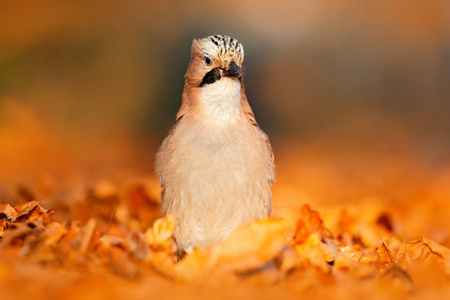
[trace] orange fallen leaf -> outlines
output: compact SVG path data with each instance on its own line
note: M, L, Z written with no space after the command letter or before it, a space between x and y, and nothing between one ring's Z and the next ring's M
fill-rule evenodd
M388 268L389 266L398 264L397 263L397 256L388 246L385 242L386 241L382 240L382 244L378 247L377 251L378 259L377 257L378 268L381 272L382 271Z
M408 248L408 254L410 258L413 262L420 263L422 264L432 259L437 260L441 265L447 276L450 275L450 249L422 236L422 239L408 243L407 250Z
M174 267L170 265L170 262L166 261L165 263L161 264L161 266L165 265L165 274L169 271L174 272L174 276L178 279L184 281L201 280L210 275L210 273L214 270L215 264L212 260L209 252L205 249L196 249L192 253L186 254L184 258L177 264Z
M14 221L17 216L17 212L16 211L10 204L6 203L4 204L0 204L0 220L3 219L7 219L11 221Z
M302 243L306 241L309 236L313 233L317 233L321 237L326 234L326 229L324 225L323 221L320 215L317 211L313 210L306 203L300 208L301 217L297 224L295 233L294 238L295 243Z
M41 216L48 217L53 214L53 210L47 210L40 206L38 201L32 201L16 206L14 208L17 213L17 215L14 221L24 221L31 220L33 219Z
M168 214L164 217L156 220L151 228L146 231L145 236L146 241L152 251L161 251L165 252L169 254L174 254L177 249L176 245L173 240L173 235L176 225L176 220L174 214Z
M327 273L329 272L331 267L329 263L331 254L329 250L326 245L322 243L318 234L316 233L311 233L303 243L294 245L294 248L299 258L299 266L304 268L312 266L320 269L322 272Z
M286 226L286 223L278 219L266 219L255 221L236 230L224 241L213 245L210 251L212 259L227 269L241 272L259 268L269 261L278 257L284 248L288 246L289 242L284 234Z

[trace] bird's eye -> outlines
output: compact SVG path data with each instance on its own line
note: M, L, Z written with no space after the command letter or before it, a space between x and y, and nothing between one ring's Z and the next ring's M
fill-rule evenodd
M206 58L205 56L204 61L207 66L210 66L212 63L211 59L207 57Z

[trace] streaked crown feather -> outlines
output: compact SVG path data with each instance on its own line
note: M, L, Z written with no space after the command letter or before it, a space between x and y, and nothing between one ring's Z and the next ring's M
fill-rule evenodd
M202 45L201 52L203 56L214 57L218 57L233 56L237 58L237 63L242 65L244 58L244 49L242 45L238 40L225 35L212 35L202 39Z

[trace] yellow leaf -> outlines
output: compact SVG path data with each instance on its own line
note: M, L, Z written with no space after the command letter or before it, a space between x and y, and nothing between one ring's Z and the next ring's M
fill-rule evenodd
M172 239L173 235L176 225L175 214L169 214L164 217L156 220L151 228L146 231L145 236L146 241L152 250L157 251L162 251L174 254L176 251L176 246L174 249L174 243Z

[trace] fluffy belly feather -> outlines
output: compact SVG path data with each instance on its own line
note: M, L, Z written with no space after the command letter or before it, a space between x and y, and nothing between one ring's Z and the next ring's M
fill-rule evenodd
M164 214L175 213L178 222L175 234L175 238L182 249L189 253L196 246L207 246L216 241L224 239L237 227L254 219L264 217L270 214L271 202L270 184L268 180L270 171L267 163L266 150L260 140L247 140L245 130L254 130L241 125L223 131L217 130L212 134L203 129L179 126L171 138L175 139L178 134L183 134L183 144L171 144L169 139L167 144L174 148L165 153L172 153L170 157L161 157L161 163L160 168L166 184L162 196ZM204 139L202 135L208 135L209 139Z

